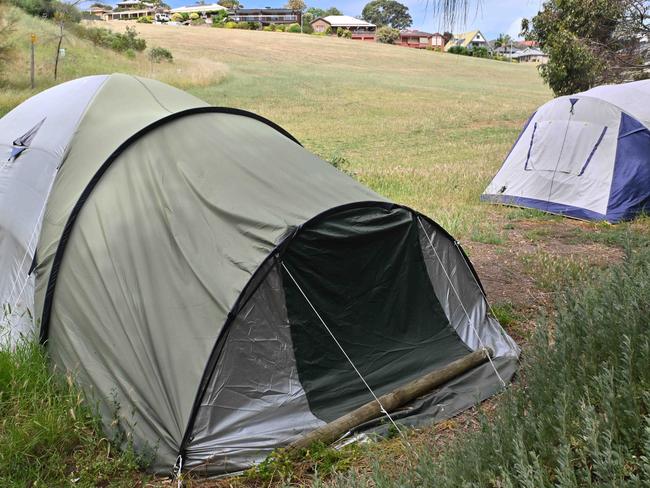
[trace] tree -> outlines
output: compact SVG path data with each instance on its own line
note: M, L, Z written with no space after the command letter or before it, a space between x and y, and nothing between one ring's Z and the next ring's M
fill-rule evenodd
M233 8L241 8L241 3L237 0L218 0L218 4L226 8L232 9Z
M285 6L285 8L296 10L302 12L306 9L306 3L302 0L288 0Z
M505 47L509 46L512 42L512 37L507 34L500 33L494 43L495 48L501 47Z
M393 28L388 26L381 26L377 31L376 37L378 42L389 44L395 44L398 39L400 38L400 34L399 30Z
M335 7L331 7L328 9L323 9L315 7L310 7L306 9L305 14L309 14L313 16L313 20L317 18L329 16L334 15L343 15L339 9Z
M98 2L91 4L90 8L99 8L104 9L109 11L113 10L113 6L104 3Z
M532 20L524 19L521 32L530 40L538 41L541 49L549 55L549 62L540 67L541 75L556 95L565 95L583 91L599 84L615 83L648 77L641 40L650 34L650 6L647 0L548 0L543 4L543 8Z
M412 23L412 19L409 13L408 7L394 0L373 0L364 7L362 14L362 18L368 22L375 24L379 27L384 26L389 26L398 29L404 29L410 27Z

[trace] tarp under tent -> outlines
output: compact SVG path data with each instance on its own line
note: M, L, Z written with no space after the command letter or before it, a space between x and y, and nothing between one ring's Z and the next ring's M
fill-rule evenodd
M532 208L580 219L615 222L632 219L639 214L650 210L650 79L625 84L600 86L575 95L559 97L545 104L531 116L504 163L481 197L485 201Z
M490 313L477 275L458 243L431 219L381 197L304 149L290 134L268 120L249 112L209 106L195 97L156 81L120 74L82 78L42 92L10 112L0 121L1 187L2 300L15 305L12 289L25 287L24 306L34 306L40 337L58 371L70 371L98 409L109 433L117 411L138 450L154 450L153 471L169 472L178 460L187 469L213 474L238 471L262 460L271 451L373 399L371 391L378 396L485 346L494 350L494 358L392 414L405 426L446 418L497 392L515 373L519 349ZM379 429L379 421L359 429Z

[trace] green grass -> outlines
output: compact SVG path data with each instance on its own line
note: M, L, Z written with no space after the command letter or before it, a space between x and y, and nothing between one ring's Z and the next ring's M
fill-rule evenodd
M97 486L132 486L135 478L142 478L138 471L148 461L134 454L126 437L110 439L103 436L97 419L70 378L55 374L49 369L46 354L40 345L32 343L20 343L14 351L0 350L0 432L0 486L9 487L73 485L86 487ZM120 451L118 444L126 448Z
M601 273L598 280L586 283L581 281L568 288L558 301L554 326L541 324L524 358L522 384L514 386L501 398L493 415L482 417L479 431L460 435L442 452L425 449L414 455L414 469L405 473L392 473L378 466L370 477L343 476L332 482L331 487L375 486L379 488L412 486L461 487L644 487L650 483L650 306L650 247L630 254L623 265Z

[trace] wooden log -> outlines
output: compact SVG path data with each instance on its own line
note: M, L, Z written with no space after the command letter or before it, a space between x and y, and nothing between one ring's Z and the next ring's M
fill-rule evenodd
M389 393L379 397L379 401L389 413L411 401L430 392L437 387L486 362L492 353L489 349L479 349L455 361L440 369L431 372L400 387ZM383 415L379 403L374 399L364 405L333 421L312 431L288 445L287 450L306 448L318 441L326 444L330 444L355 427L363 423Z

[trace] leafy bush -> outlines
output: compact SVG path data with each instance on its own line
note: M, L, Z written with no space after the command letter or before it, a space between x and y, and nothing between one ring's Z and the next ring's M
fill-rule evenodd
M31 15L34 16L52 19L57 13L69 21L77 23L81 21L81 12L73 5L55 0L10 0L14 5Z
M305 34L310 34L314 33L314 30L310 23L303 23L303 25L302 32Z
M325 35L330 35L334 32L331 26L327 26L324 32Z
M171 20L174 22L182 22L183 20L183 16L179 13L173 13L171 16Z
M377 41L381 43L391 44L395 44L400 38L400 34L399 30L393 28L388 26L383 26L378 29L376 35Z
M231 21L229 21L224 24L225 29L226 28L229 29L233 29L237 28L238 23Z
M189 16L189 20L196 20L200 18L200 15L197 13L196 12L192 12Z
M278 32L285 32L286 29L284 25L283 25L280 24L275 26L275 30Z
M461 46L453 46L449 48L448 52L451 54L464 55L468 55L468 51L465 47Z
M485 47L475 47L470 51L470 55L474 57L483 58L489 58L490 54L487 48Z
M168 49L161 47L154 47L149 50L148 54L148 58L154 63L159 63L164 61L167 62L173 62L173 57L172 53Z
M350 39L352 36L352 32L348 29L342 28L344 27L339 27L337 30L337 35L338 37Z
M219 10L221 11L214 12L211 17L213 27L223 27L223 25L227 18L227 11L223 10Z
M268 25L263 27L263 31L271 32L275 30L274 26L272 25Z
M153 22L153 18L150 16L143 16L137 19L137 23L151 24Z
M135 27L127 26L125 33L116 33L108 29L99 27L86 27L78 24L71 27L71 30L78 36L89 40L96 45L112 49L119 52L125 52L129 50L142 52L146 49L146 41L138 36Z
M297 23L293 23L289 25L286 31L288 32L295 33L299 33L301 32L301 28L299 24Z

